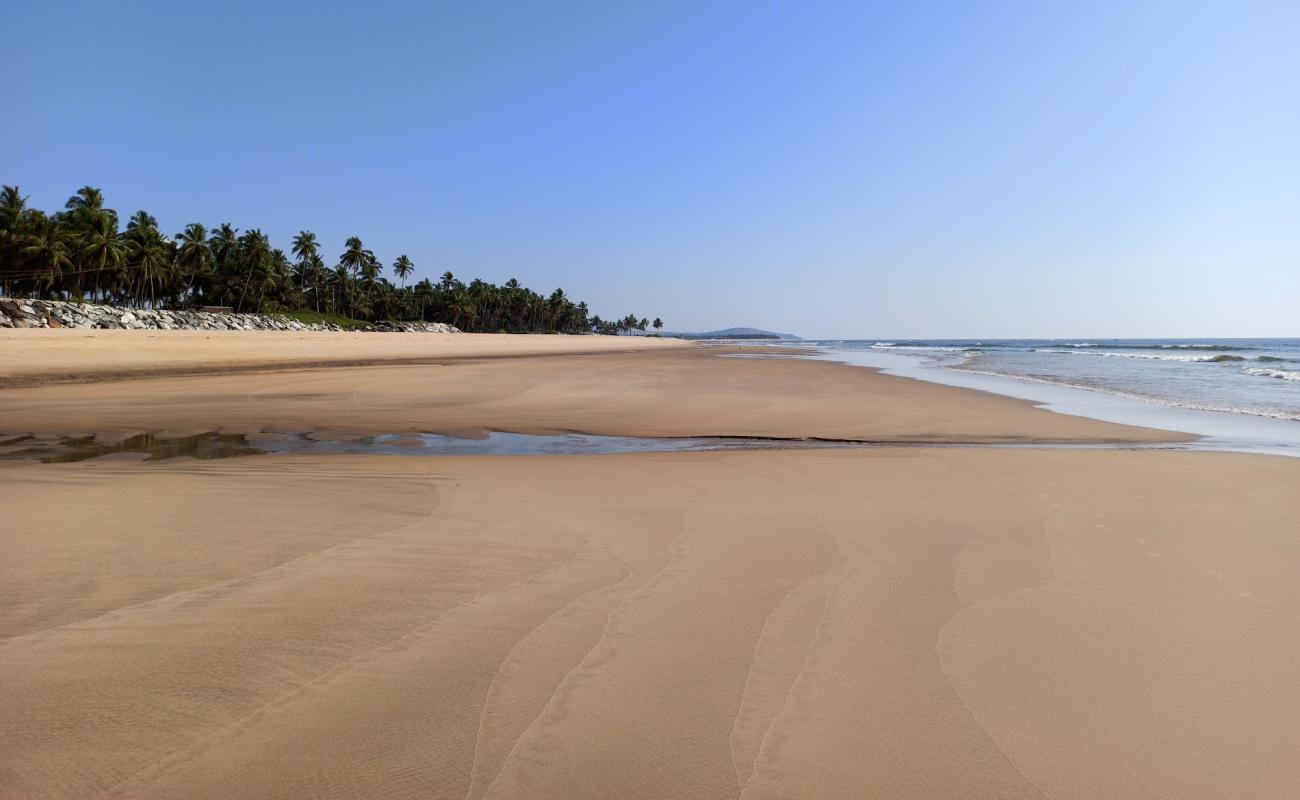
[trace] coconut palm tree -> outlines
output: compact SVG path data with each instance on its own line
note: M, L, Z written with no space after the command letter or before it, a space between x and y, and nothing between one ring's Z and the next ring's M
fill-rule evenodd
M268 237L259 229L254 228L248 231L239 238L239 253L243 271L243 284L236 307L242 312L245 298L250 284L264 281L271 270L273 256Z
M111 225L115 230L118 225L118 216L116 210L104 207L104 197L101 190L87 185L82 187L65 202L65 213L57 216L66 221L73 231L74 235L80 236L98 224L99 218L103 215L108 215L111 219Z
M80 188L65 204L65 209L72 211L86 210L97 213L103 209L103 193L100 189L87 185Z
M195 222L187 226L184 231L176 235L177 246L176 261L179 274L185 278L185 289L177 294L184 296L191 295L197 282L205 275L213 259L207 236L207 230L202 224Z
M346 240L344 253L340 256L339 265L346 267L351 274L358 274L367 261L368 252L359 237L351 237Z
M337 313L350 313L351 278L347 266L341 262L331 271L329 278L331 286L332 308Z
M119 271L125 262L128 254L127 246L118 232L116 216L102 210L91 219L86 231L82 232L78 254L78 259L83 268L92 273L94 277L92 297L98 298L100 294L101 282L109 271Z
M25 233L24 219L28 212L26 208L27 197L22 195L18 186L4 185L0 190L0 294L7 295L11 293L11 284L16 277L21 257L21 250L24 245Z
M55 286L61 283L64 271L72 266L69 243L70 233L55 219L41 214L33 228L33 232L22 250L27 265L32 271L32 282L38 294L44 296L52 292Z
M313 298L316 306L316 311L320 313L322 289L328 278L328 272L324 260L316 254L311 256L306 265L306 271L311 281Z
M362 260L359 270L360 281L365 288L365 295L368 305L373 305L375 291L382 269L381 264L369 251L365 251L366 255Z
M426 310L433 301L436 295L436 290L432 283L426 278L418 282L413 288L413 298L416 304L418 311L418 318L423 321L425 317Z
M413 273L414 265L407 255L402 254L395 261L392 268L394 273L400 280L403 288L405 287L405 280Z
M300 289L305 292L307 279L310 266L319 254L319 243L315 234L311 231L303 230L296 235L292 243L291 252L299 261Z
M142 303L147 289L151 306L156 304L158 290L165 284L172 261L169 242L158 229L156 219L141 209L129 219L124 236L127 242L128 254L128 264L137 272L128 278L128 285L133 283L137 302Z
M0 192L0 231L11 231L16 227L26 209L27 196L22 195L18 186L4 185Z

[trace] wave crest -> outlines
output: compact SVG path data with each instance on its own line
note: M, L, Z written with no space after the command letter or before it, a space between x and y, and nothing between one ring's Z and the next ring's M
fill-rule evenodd
M1300 372L1269 368L1247 367L1242 369L1247 374L1291 381L1300 381Z

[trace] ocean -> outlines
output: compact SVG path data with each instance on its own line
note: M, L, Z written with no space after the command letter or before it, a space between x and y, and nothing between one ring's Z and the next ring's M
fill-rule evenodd
M807 341L826 357L906 376L1016 396L1044 403L1059 411L1129 423L1191 432L1239 443L1280 444L1293 453L1300 445L1300 338L1272 339L1113 339L915 340L889 339Z

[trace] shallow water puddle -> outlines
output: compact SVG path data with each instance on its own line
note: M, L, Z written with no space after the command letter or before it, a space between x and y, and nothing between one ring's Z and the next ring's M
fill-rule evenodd
M500 455L527 456L746 450L924 448L1199 450L1235 449L1210 441L1175 444L1043 442L928 442L792 439L728 436L667 438L598 435L578 433L554 434L528 434L494 431L481 438L462 438L440 434L419 433L385 434L348 439L327 438L309 433L282 434L264 433L252 435L207 432L186 436L165 436L154 433L137 434L117 441L99 441L94 435L41 437L22 435L0 438L0 460L36 460L46 463L67 463L112 456L136 456L145 462L184 457L210 459L269 454L331 454L435 456Z
M779 446L783 443L760 440L693 438L647 438L577 434L535 435L493 431L483 438L473 439L423 433L389 434L341 440L313 438L310 434L273 435L265 434L253 436L208 432L187 436L171 437L150 433L140 434L116 441L98 441L94 435L50 437L17 436L0 440L0 459L32 459L47 463L74 462L121 454L138 454L147 462L185 456L201 459L284 453L409 455L534 455L603 454L751 448Z
M58 437L52 440L26 436L6 440L0 450L0 458L37 459L46 463L59 463L79 461L117 454L143 454L146 460L160 460L182 456L209 459L259 454L265 451L251 445L245 436L208 432L195 435L178 437L166 437L150 433L139 434L117 441L98 441L95 436Z

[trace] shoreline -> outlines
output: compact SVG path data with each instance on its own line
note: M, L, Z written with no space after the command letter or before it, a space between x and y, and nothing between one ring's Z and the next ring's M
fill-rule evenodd
M1055 381L930 363L925 356L892 352L884 353L836 348L832 345L813 345L815 353L809 357L882 372L889 375L972 391L986 392L1027 401L1052 412L1119 424L1185 433L1196 438L1206 449L1300 457L1300 422L1277 416L1183 406L1122 392Z

